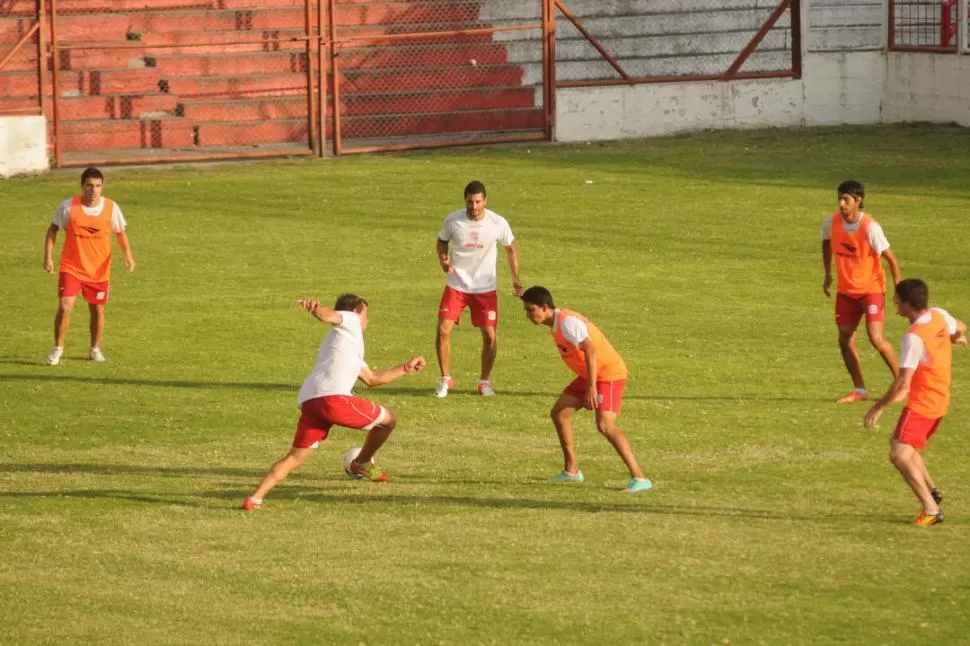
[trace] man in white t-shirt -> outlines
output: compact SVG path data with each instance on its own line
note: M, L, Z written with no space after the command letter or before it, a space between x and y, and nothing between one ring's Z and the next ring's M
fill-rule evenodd
M387 384L407 374L423 370L426 360L420 356L413 357L399 366L382 370L372 370L364 360L364 333L368 326L368 305L366 300L354 294L344 294L338 297L333 309L324 308L316 300L299 300L299 305L319 320L333 326L321 343L316 363L300 389L298 401L301 413L291 448L286 456L274 463L255 490L243 503L243 510L252 511L259 508L268 492L305 461L320 442L325 441L333 425L368 431L358 456L346 466L354 476L376 482L386 481L389 475L373 462L373 456L388 438L396 423L396 416L381 405L354 396L352 390L358 378L370 388Z
M898 373L896 356L891 343L883 337L887 281L881 260L886 261L890 269L894 286L900 279L900 267L881 226L863 209L864 187L858 182L849 179L837 188L839 211L824 220L821 231L823 270L824 269L823 291L828 297L833 280L831 268L834 260L837 277L835 315L842 358L853 382L854 390L839 399L837 403L850 403L867 399L868 393L862 374L860 357L855 344L855 333L861 318L865 315L867 334L872 345L879 353L894 377Z
M60 257L58 283L59 304L54 323L54 348L46 359L49 365L58 365L61 360L71 315L77 296L82 294L89 305L91 321L89 359L96 361L106 361L100 347L103 336L104 324L104 308L108 298L112 255L111 234L114 234L124 254L124 265L133 272L135 265L126 231L126 222L117 203L101 194L105 177L98 168L87 168L81 175L82 195L66 200L60 204L46 233L43 266L48 273L53 273L53 249L58 230L65 230L65 240Z
M496 328L498 321L497 276L497 244L505 247L510 269L514 296L522 296L522 285L519 275L517 252L514 243L514 236L506 219L486 208L487 194L484 184L473 180L464 189L465 207L448 215L438 236L436 250L441 269L447 274L447 281L439 306L436 340L436 350L441 376L434 395L440 398L446 397L453 384L450 372L451 352L451 332L465 306L469 307L472 325L480 329L482 336L481 370L478 391L481 395L490 396L496 394L490 383L490 376L497 354Z

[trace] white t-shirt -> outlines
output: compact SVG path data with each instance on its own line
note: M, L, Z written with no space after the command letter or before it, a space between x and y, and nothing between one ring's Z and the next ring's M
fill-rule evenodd
M338 311L342 319L339 324L333 326L321 343L315 366L304 382L299 393L299 406L308 400L327 395L351 395L354 386L361 370L368 365L364 360L364 342L360 318L357 313L349 311Z
M497 290L497 274L496 270L497 244L507 247L513 244L514 237L508 222L502 217L486 208L483 220L475 221L468 218L463 208L448 215L438 236L439 240L451 243L450 254L455 271L447 275L447 284L460 292L472 294L491 292Z
M922 340L918 335L908 332L902 336L899 368L915 369L927 360L925 346ZM951 336L957 332L957 320L946 311L940 308L930 308L941 314L944 318ZM927 312L912 324L926 324L931 318L931 313Z
M60 204L56 210L52 222L56 226L61 230L65 230L70 219L71 206L73 202L73 198L69 198ZM112 213L112 229L114 233L119 233L125 230L127 223L117 202L113 202L114 206ZM100 216L105 204L103 196L95 207L89 207L82 205L82 212L89 216L95 217Z
M557 308L554 315L554 328L558 327L566 341L577 346L589 337L589 331L585 321L575 316L567 316L560 322L561 310Z
M881 226L873 219L869 216L870 220L868 230L868 241L871 248L879 255L890 248L890 244ZM821 241L831 240L832 222L834 217L842 217L841 214L834 214L824 219L821 229ZM863 218L868 214L864 214L858 221L852 224L846 223L843 219L843 228L846 233L851 234L855 233L861 225Z

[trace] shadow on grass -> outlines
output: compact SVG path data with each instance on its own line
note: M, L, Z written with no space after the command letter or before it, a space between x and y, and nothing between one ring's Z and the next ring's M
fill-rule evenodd
M117 377L100 377L48 374L16 374L12 375L0 375L0 381L37 381L89 383L103 385L120 385L196 389L221 389L272 390L294 393L299 391L299 384L291 383L286 384L265 382L224 382L189 380L158 380ZM788 402L830 402L828 398L820 397L770 396L754 395L641 395L625 393L624 400L647 401L730 401L734 402L757 401ZM418 387L383 386L371 389L361 388L355 393L366 398L376 398L382 393L398 395L413 395L433 400L432 389L426 386ZM542 391L502 390L498 397L548 397L552 401L562 393L558 390ZM449 399L458 398L482 399L475 390L453 391L449 395Z
M189 476L204 477L242 477L258 479L264 475L266 469L243 469L220 467L209 468L205 467L174 467L141 465L72 463L50 464L40 463L38 464L0 464L0 473L39 473L62 474L93 474L109 476L130 475L177 477ZM316 479L310 474L299 474L302 479Z
M612 495L625 499L623 503L568 501L509 496L501 498L429 494L425 495L358 494L342 491L328 491L300 485L299 480L328 481L343 489L351 482L347 478L337 475L316 477L311 474L294 473L286 484L275 490L260 513L267 513L275 501L291 504L297 501L322 504L367 505L394 505L410 507L459 507L511 510L523 509L591 513L613 513L749 519L794 522L832 522L831 515L821 512L817 515L799 515L784 511L729 507L656 504L656 492L645 492L631 496L621 491L587 487L591 495ZM251 489L248 485L235 489L203 490L188 494L163 495L119 489L93 489L15 492L0 492L0 498L62 498L113 499L153 505L166 505L215 510L236 510ZM227 468L162 467L128 465L62 464L23 464L19 465L0 465L0 472L91 473L106 475L217 476L245 477L255 484L265 471ZM548 484L544 479L533 483L476 481L437 482L442 487L467 485L522 486L542 486L550 493L557 490L577 490L576 486ZM853 522L872 524L905 524L897 515L853 516ZM411 480L401 480L400 484L410 484ZM358 483L368 487L375 486L368 483Z
M290 486L277 492L265 504L271 509L273 501L352 505L393 505L411 507L453 507L457 506L482 509L570 511L594 514L603 513L625 513L659 515L672 515L794 521L822 521L826 516L799 517L787 513L739 508L689 507L654 504L649 500L651 493L637 494L636 501L625 504L547 500L523 498L499 498L441 495L416 496L364 495L344 493L330 493ZM83 489L70 491L30 492L0 492L0 498L62 498L111 499L156 505L166 505L199 508L227 509L224 504L214 505L194 498L208 498L233 501L231 508L236 510L248 493L247 489L201 492L194 496L176 495L169 497L116 489ZM617 490L616 496L625 495Z
M837 519L821 510L818 515L800 515L781 510L766 510L734 507L692 506L658 504L654 501L655 493L647 492L630 495L617 490L612 494L629 502L622 503L590 502L534 499L522 497L499 498L443 495L412 496L368 495L320 491L297 487L289 487L285 490L274 491L259 514L271 511L274 501L344 504L351 505L393 505L413 507L461 507L509 510L569 511L593 514L607 513L680 516L702 518L736 518L740 520L754 520L820 523L843 523L845 518ZM897 516L875 515L852 517L853 522L872 524L907 524ZM211 497L241 499L238 492L211 492ZM604 490L595 491L600 495Z

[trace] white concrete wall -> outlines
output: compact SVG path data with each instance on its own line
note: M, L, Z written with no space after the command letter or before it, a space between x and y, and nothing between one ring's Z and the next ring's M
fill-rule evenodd
M885 80L885 58L881 52L834 52L809 54L803 59L803 79L773 79L718 82L669 83L566 89L557 91L556 118L556 140L566 142L654 136L706 129L781 127L805 125L861 124L880 122Z
M18 174L44 171L48 170L47 138L47 122L44 116L0 117L0 178L6 178Z
M889 52L887 62L887 90L884 102L883 121L890 122L920 121L954 123L970 127L970 55Z

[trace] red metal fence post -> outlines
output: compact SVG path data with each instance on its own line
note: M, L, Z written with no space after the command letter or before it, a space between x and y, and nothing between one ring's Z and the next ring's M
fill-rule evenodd
M59 65L60 55L58 42L59 38L57 27L57 0L50 0L51 16L51 43L52 113L54 140L54 158L55 166L61 166L62 162L61 127L59 109Z

